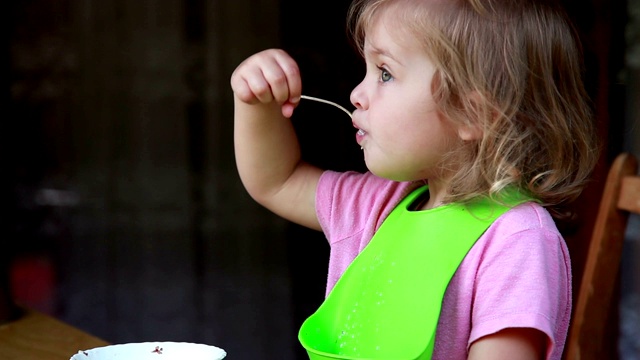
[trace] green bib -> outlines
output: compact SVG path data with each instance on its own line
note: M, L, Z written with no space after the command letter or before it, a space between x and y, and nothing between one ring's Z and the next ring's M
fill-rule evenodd
M507 211L508 207L486 199L476 201L465 205L453 203L424 211L411 211L411 207L418 197L429 189L425 186L411 193L391 212L364 250L351 263L317 311L304 322L299 332L299 340L307 352L311 360L348 359L422 360L431 358L438 320L445 291L449 282L468 251L494 220Z

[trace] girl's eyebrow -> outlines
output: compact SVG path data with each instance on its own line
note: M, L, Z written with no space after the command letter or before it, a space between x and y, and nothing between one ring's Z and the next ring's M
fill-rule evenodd
M402 65L402 62L401 62L396 58L388 51L370 44L370 46L366 48L365 49L365 53L370 55L371 56L376 56L380 57L380 56L389 58L395 62L401 65Z

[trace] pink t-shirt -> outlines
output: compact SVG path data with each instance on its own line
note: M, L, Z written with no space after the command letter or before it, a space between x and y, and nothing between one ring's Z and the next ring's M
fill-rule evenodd
M561 359L570 319L572 302L570 257L564 241L550 215L544 208L534 203L525 203L513 208L498 218L478 240L466 256L447 287L436 334L433 359L467 359L469 346L477 339L507 328L536 328L548 336L547 359ZM322 175L317 188L316 209L319 221L331 247L327 287L327 296L343 272L366 245L392 209L407 195L422 184L386 180L367 173L325 171Z

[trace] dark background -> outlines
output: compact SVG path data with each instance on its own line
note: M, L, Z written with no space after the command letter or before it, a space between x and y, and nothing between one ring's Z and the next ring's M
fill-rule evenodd
M232 71L246 56L274 45L288 50L300 63L305 94L332 100L350 109L349 94L364 74L363 64L347 39L345 21L348 2L308 2L289 0L247 0L221 1L189 0L130 2L126 1L22 0L8 4L8 109L3 117L4 190L6 209L2 227L4 272L17 303L42 310L112 343L164 340L202 342L224 347L231 359L304 359L296 334L301 322L317 308L324 295L329 250L323 235L283 221L256 205L245 193L235 170L232 140L232 95L228 82ZM618 77L624 66L624 31L627 17L626 2L565 0L565 4L583 38L587 87L592 97L604 150L593 184L577 204L580 217L565 230L572 255L577 290L591 222L596 210L604 172L614 155L622 150L627 85ZM339 109L303 100L292 120L301 138L303 157L321 166L337 170L365 170L350 120Z

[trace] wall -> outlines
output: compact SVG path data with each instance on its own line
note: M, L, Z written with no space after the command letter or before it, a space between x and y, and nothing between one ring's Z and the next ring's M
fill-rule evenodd
M10 105L4 134L11 205L4 227L16 259L36 253L55 282L54 293L31 301L65 320L111 342L174 340L205 342L221 346L238 359L290 359L303 356L295 336L300 323L320 304L324 291L328 250L322 234L286 223L253 203L241 186L233 163L231 94L228 81L233 68L250 53L272 46L283 46L300 61L306 94L322 97L349 107L348 95L362 75L362 64L347 42L344 26L347 3L309 5L296 0L170 1L21 0L10 4ZM638 0L628 0L628 11L622 2L565 0L583 37L587 59L587 85L595 101L598 125L607 146L595 179L601 180L608 161L622 148L639 154L639 120ZM353 141L353 127L343 114L323 105L302 103L293 120L303 142L303 154L309 160L331 169L363 169L360 151ZM638 244L630 239L623 268L620 356L637 356L638 322ZM578 206L586 212L569 238L576 272L583 266L584 242L598 199L598 181ZM622 37L627 31L627 61Z
M13 212L18 225L7 228L6 243L19 244L13 269L29 267L25 258L36 256L55 280L55 294L41 293L37 299L28 287L27 298L18 298L112 343L159 340L202 342L220 346L239 359L291 359L298 343L292 317L290 280L284 222L256 205L247 195L239 181L234 164L232 141L232 101L229 80L231 72L243 58L262 47L279 43L278 1L123 1L82 1L36 0L11 3L11 57L10 164L7 170L15 197ZM13 283L27 287L29 271L13 272Z

